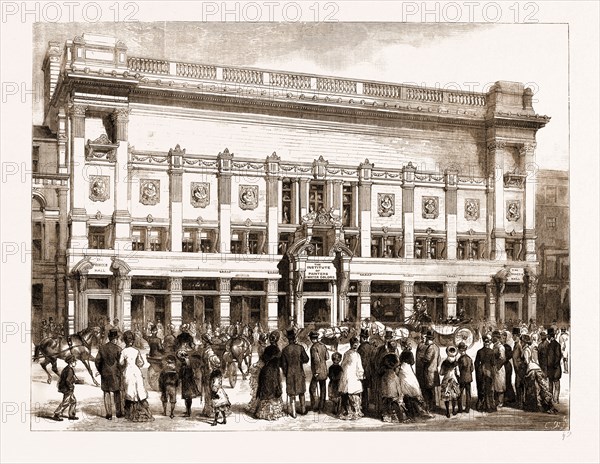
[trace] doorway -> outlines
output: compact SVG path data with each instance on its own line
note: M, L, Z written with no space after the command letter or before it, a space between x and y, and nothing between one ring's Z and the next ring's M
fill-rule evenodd
M92 298L88 298L87 306L88 310L88 326L102 326L103 328L104 324L100 325L100 321L105 321L109 320L109 309L108 305L109 301L108 299Z
M239 322L240 324L245 325L250 323L255 324L261 322L261 297L231 296L230 317L231 324L235 324Z
M330 299L322 298L310 298L305 300L304 309L304 324L312 323L325 325L329 325L331 320L331 303Z
M504 321L502 322L512 321L513 323L521 319L520 314L520 301L505 301L504 308Z

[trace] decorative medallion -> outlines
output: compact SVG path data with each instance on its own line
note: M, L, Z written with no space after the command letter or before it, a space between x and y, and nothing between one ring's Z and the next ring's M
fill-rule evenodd
M239 205L242 210L253 210L257 208L258 204L258 186L254 185L239 185Z
M378 212L379 216L385 217L389 217L395 215L395 194L378 193Z
M110 198L110 187L109 189L110 177L108 176L90 176L90 191L89 196L90 200L95 201L104 202Z
M147 218L146 216L146 220L148 223L152 223L154 220L153 216L151 214L148 214Z
M196 222L199 224L201 224L205 221L204 220L201 216L198 216L197 220L196 218Z
M506 217L508 221L515 222L520 219L520 200L511 200L506 202Z
M160 200L160 181L155 179L140 179L140 203L147 205L156 205Z
M248 218L244 221L244 224L246 227L250 227L252 225L252 221Z
M210 183L191 182L191 203L193 207L200 208L204 208L209 205L210 201Z
M422 217L426 219L434 219L438 217L439 213L439 197L422 197Z
M480 204L479 199L465 199L465 207L464 216L467 221L475 221L479 219L480 213Z

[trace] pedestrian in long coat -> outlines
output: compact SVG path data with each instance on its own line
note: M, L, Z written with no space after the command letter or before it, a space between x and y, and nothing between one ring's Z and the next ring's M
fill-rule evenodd
M545 375L548 375L547 371L548 357L548 349L549 343L548 336L547 332L543 331L540 334L540 341L537 346L537 363Z
M505 360L504 364L505 374L505 389L504 402L509 404L513 404L516 398L515 396L515 392L512 385L512 378L513 368L511 363L513 352L512 347L507 343L508 337L509 332L505 331L502 334L502 342L504 347L505 353Z
M514 328L513 331L514 344L512 350L512 359L515 376L515 394L517 407L522 408L524 396L524 380L526 373L526 366L523 355L523 347L521 339L521 330L518 328Z
M307 412L305 405L306 382L303 365L309 362L309 358L303 346L296 343L296 331L292 329L287 331L287 336L289 344L283 348L281 358L281 367L286 379L286 392L290 401L290 415L295 418L296 412L295 397L299 395L300 401L300 414L305 415Z
M487 333L483 338L484 346L477 352L474 364L476 376L477 391L478 401L477 399L476 409L481 412L494 412L497 410L494 398L494 394L493 379L495 367L495 360L491 337Z
M504 346L501 341L501 335L500 331L496 330L492 332L492 337L494 356L493 385L495 402L497 407L502 407L504 402L504 393L506 389L506 375L504 366L506 359Z
M433 333L429 330L426 334L426 346L423 358L424 378L424 388L421 389L426 403L430 411L435 410L435 388L440 386L440 378L438 369L440 362L440 356L439 347L433 342Z
M190 357L185 350L179 350L177 353L177 357L181 364L179 375L181 386L181 395L185 402L186 412L184 416L187 417L191 417L191 407L193 398L201 396L201 394L197 384L194 369Z
M361 361L364 369L364 373L362 399L362 410L365 415L368 411L369 403L369 390L372 389L373 380L372 363L372 359L375 353L375 348L369 341L369 333L368 329L361 329L360 338L361 342L357 350L361 358Z
M552 395L554 403L559 403L560 385L560 379L562 375L561 365L562 357L562 351L560 343L555 338L555 332L553 328L548 329L548 336L549 342L547 352L547 356L546 363L547 361L546 373L548 378L550 391Z
M360 356L356 351L359 344L358 338L354 337L350 339L350 349L344 354L341 365L343 370L339 388L342 398L343 405L341 418L346 419L357 419L363 416L361 405L362 381L364 377L364 372Z
M310 333L309 337L313 344L310 349L311 367L312 375L309 388L312 411L323 411L325 406L326 394L326 382L328 373L327 362L329 358L327 347L318 340L319 334L314 331ZM317 388L318 387L319 393L317 396Z
M463 408L462 397L464 392L466 406L464 410L466 413L470 413L471 401L471 395L472 373L474 369L473 359L467 354L467 347L464 342L460 342L458 348L460 357L458 358L457 365L459 372L458 382L460 390L458 400L458 412L462 414Z
M119 364L121 349L117 344L119 335L118 330L113 328L109 330L108 336L109 342L101 346L98 350L95 360L95 365L101 377L101 388L103 392L106 415L105 416L107 420L112 420L112 403L111 392L114 396L116 416L118 418L123 417L121 391L122 386L121 377L121 370Z
M426 339L426 335L422 334L421 340L418 344L416 349L415 360L415 374L420 386L422 391L425 386L425 377L424 360L425 352L427 348Z

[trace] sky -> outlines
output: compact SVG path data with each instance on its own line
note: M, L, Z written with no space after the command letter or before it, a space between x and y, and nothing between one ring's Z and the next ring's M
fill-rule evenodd
M43 89L41 68L48 41L53 40L61 43L85 32L113 35L127 44L128 55L209 64L253 67L400 83L481 91L487 91L494 82L501 80L522 82L534 90L534 108L538 114L548 115L552 118L549 124L538 132L536 161L540 169L568 169L568 27L563 24L542 24L358 23L283 23L138 22L134 23L38 23L34 25L34 81ZM34 105L34 124L42 124L42 100Z

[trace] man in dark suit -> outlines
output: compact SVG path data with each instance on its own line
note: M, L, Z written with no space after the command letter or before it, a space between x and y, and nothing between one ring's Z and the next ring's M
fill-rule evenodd
M309 388L311 403L311 408L314 412L318 409L319 413L324 410L326 397L326 382L328 373L327 362L329 355L326 346L318 340L319 336L317 332L311 331L309 337L313 344L310 349L311 367L312 376ZM317 397L317 385L319 389L319 394Z
M375 351L375 347L369 341L369 331L366 329L361 329L360 338L360 344L357 351L361 358L361 362L363 366L365 379L361 380L363 385L362 400L362 412L367 415L369 403L369 389L372 388L373 378L372 365L372 361Z
M523 348L520 337L521 337L521 332L519 328L515 327L512 332L514 343L512 350L512 359L515 376L515 390L516 404L518 408L522 407L524 399L524 379L527 367L524 359Z
M473 359L467 354L467 346L464 342L460 342L458 346L458 350L460 354L457 364L459 371L459 384L460 392L458 400L458 412L463 413L463 393L464 393L466 402L465 413L469 413L471 404L471 393L472 373L474 369Z
M303 346L296 343L296 333L294 329L287 330L289 344L283 348L280 361L282 370L286 378L286 391L289 398L291 408L290 415L296 419L295 397L299 395L300 401L300 414L306 414L305 400L306 382L303 365L309 362L309 358Z
M121 398L121 372L119 366L119 360L121 352L121 348L117 345L118 339L118 329L113 328L108 331L109 342L100 347L96 356L95 363L96 368L100 374L101 380L101 388L104 393L104 403L106 411L106 420L112 420L112 410L111 391L114 395L116 415L118 419L123 416Z
M547 338L547 334L544 330L540 334L540 338L541 340L537 347L538 357L538 363L542 371L547 375L547 366L548 348L549 342Z
M561 345L555 338L555 330L551 327L548 331L548 337L549 341L547 350L546 367L546 372L548 377L550 390L554 403L559 404L560 384L560 380L562 373L561 366L562 356Z

